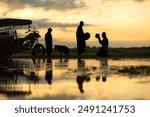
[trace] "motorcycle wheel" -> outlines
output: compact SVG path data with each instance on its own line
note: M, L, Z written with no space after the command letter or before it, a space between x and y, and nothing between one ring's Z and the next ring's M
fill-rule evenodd
M45 55L45 49L43 45L41 44L37 44L33 47L32 54L34 56L40 56L41 57Z

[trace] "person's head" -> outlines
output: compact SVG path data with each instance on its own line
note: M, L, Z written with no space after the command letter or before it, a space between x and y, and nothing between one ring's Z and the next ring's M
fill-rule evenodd
M52 28L48 28L48 32L52 32Z
M102 78L103 83L104 81L105 83L107 79L104 75Z
M84 22L82 21L80 21L80 26L84 26Z
M89 76L84 80L87 82L91 81L90 80L90 77Z
M106 38L106 32L103 32L102 35L103 38Z
M100 81L100 76L96 76L96 81Z

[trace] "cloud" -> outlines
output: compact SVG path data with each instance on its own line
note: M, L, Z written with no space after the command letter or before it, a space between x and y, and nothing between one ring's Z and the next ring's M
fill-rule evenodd
M145 0L133 0L136 2L143 2L147 0Z
M29 6L31 7L38 8L36 7L42 8L46 10L52 9L55 10L65 10L74 9L81 8L85 6L84 2L81 1L83 0L3 0L2 2L6 4L10 9L21 9Z
M73 24L65 23L53 22L49 22L48 19L43 19L39 20L34 20L35 23L39 25L38 26L41 28L50 27L62 27L60 28L69 27L75 27L79 24L71 23Z
M61 28L65 29L66 28L76 27L80 24L76 23L65 23L55 22L51 22L47 19L43 19L39 20L34 20L33 22L37 24L39 24L37 25L41 28L55 27ZM86 26L96 26L91 24L90 24L86 24Z
M106 4L110 2L112 3L124 1L122 0L101 0L102 5L103 4ZM137 2L143 2L148 0L131 0ZM123 0L126 1L127 3L127 0Z

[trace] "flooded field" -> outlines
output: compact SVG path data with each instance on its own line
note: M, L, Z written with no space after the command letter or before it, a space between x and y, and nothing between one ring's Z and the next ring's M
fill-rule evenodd
M104 58L102 59L53 59L15 59L7 61L1 61L0 66L0 99L41 99L45 99L52 100L50 99L59 100L79 100L77 99L84 100L109 100L113 99L114 100L134 99L150 100L150 74L146 72L142 73L138 73L118 72L125 67L136 67L145 66L150 67L150 59L108 59Z

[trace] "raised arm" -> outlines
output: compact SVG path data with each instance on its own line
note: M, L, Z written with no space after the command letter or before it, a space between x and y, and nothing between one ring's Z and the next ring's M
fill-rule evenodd
M96 36L95 36L98 40L100 44L102 44L101 37L100 39L100 34L96 34Z

